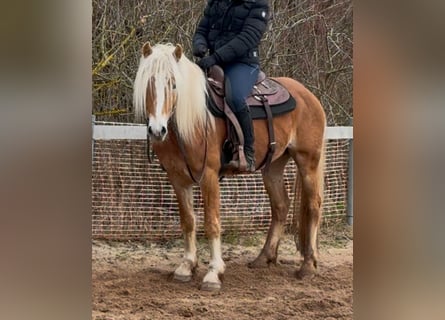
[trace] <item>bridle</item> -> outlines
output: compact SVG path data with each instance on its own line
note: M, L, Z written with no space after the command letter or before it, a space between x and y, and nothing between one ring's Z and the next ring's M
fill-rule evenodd
M172 113L168 122L168 127L175 133L175 137L178 143L179 148L184 162L185 162L187 170L193 182L197 184L200 184L202 180L208 157L208 138L207 140L208 132L208 126L209 116L210 115L206 114L205 130L205 134L204 141L205 139L204 154L204 160L200 171L198 177L195 177L190 167L187 154L185 148L184 141L180 137L177 128L177 126L174 115L175 115L176 105L174 105ZM147 128L147 153L148 161L151 165L153 162L153 158L151 150L151 144L149 130L149 120L147 116L146 120Z
M175 131L176 140L177 138L179 149L180 147L181 154L185 163L189 174L194 183L199 184L201 183L206 165L208 157L208 141L207 137L208 133L208 114L206 114L205 136L204 138L205 142L204 151L204 160L202 166L202 167L199 173L198 178L196 178L191 169L189 165L188 157L185 149L184 142L180 137L178 133L176 122L175 120L171 120L171 126L174 133Z

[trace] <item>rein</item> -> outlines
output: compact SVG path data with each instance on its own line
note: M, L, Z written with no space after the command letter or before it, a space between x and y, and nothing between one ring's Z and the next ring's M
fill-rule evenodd
M150 149L151 144L149 132L148 128L149 126L149 120L150 119L146 118L147 130L147 136L146 149L148 160L148 161L151 165L153 162L153 157L151 151L151 147Z
M208 157L208 142L207 138L208 130L208 114L206 114L205 137L205 142L204 159L202 167L200 172L198 178L195 177L190 167L188 159L183 140L179 136L176 123L174 120L171 121L172 125L172 130L175 134L176 140L178 141L178 145L181 152L182 157L186 165L189 174L194 183L200 184L203 176ZM148 130L149 121L146 118L147 126L147 153L148 161L151 165L153 163L153 159L150 146L151 146L150 137Z
M204 159L201 170L199 174L198 178L195 177L189 165L189 163L183 140L181 139L180 138L177 129L176 123L173 119L173 131L175 132L176 140L177 138L179 149L180 147L181 154L185 163L189 174L194 183L200 184L202 180L208 156L208 142L207 138L208 130L208 114L206 114L205 136L205 142Z

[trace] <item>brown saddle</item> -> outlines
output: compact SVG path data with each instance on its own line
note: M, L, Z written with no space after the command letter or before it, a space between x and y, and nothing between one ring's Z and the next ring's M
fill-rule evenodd
M258 106L263 107L264 106L263 99L267 98L269 106L273 107L282 105L289 101L290 97L289 91L276 81L266 77L264 72L260 70L256 83L253 88L251 94L247 97L246 102L250 108ZM207 73L209 88L210 88L209 93L215 105L222 111L224 108L224 72L222 68L218 66L212 66ZM289 106L288 111L294 110ZM257 117L251 116L255 119L261 117Z
M273 116L285 113L295 109L296 102L286 89L279 83L267 77L264 72L260 71L257 81L246 101L251 113L252 119L267 119L269 136L269 146L267 155L258 169L267 168L272 160L276 142L274 137ZM223 164L229 161L233 158L239 158L241 172L246 168L246 162L243 150L244 142L244 138L242 130L236 117L225 101L224 78L224 73L222 68L218 66L214 66L209 69L207 75L209 99L209 109L215 116L222 117L231 120L226 122L228 135L224 144L223 150L226 155L227 161L222 160Z

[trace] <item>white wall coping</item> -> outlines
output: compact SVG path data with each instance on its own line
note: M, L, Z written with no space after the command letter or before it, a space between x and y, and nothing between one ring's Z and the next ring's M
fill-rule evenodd
M146 125L129 124L121 125L113 125L93 124L93 140L145 140L147 133L147 129ZM353 126L334 126L332 127L326 127L325 134L325 139L353 139Z

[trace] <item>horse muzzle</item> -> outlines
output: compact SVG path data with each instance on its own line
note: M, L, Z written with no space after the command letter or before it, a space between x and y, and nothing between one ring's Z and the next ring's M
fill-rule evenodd
M152 126L148 125L147 131L148 129L148 134L150 137L152 139L159 142L164 140L167 134L167 128L164 126L158 127L160 128L155 128Z

